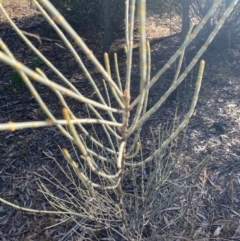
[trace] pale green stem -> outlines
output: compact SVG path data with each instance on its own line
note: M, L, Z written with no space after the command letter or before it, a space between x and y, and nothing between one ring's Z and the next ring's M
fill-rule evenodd
M122 167L123 163L124 153L126 142L122 141L124 142L121 142L119 149L119 153L117 163L117 168L120 170L122 170L123 166Z
M21 75L23 80L28 87L32 94L35 98L39 104L42 109L50 119L53 123L54 122L59 129L61 133L71 140L73 139L71 135L59 124L56 123L57 121L53 115L51 113L41 98L38 94L34 87L31 83L28 78L24 73L20 72L20 76ZM9 122L11 123L7 124L10 129L10 130L21 129L17 127L19 126L25 128L26 128L26 122L21 124L19 123L15 123ZM10 51L1 39L0 40L0 46L9 57L14 59L14 57ZM39 69L36 69L36 71L39 71L42 76L46 78L46 77L43 72ZM34 124L28 122L29 125L30 123L30 127L38 125L36 122ZM4 124L0 124L0 129L6 127ZM62 96L58 91L54 91L58 94ZM45 121L47 122L45 123L49 125L49 121ZM90 118L86 120L89 121L91 122ZM98 122L100 120L94 120L94 122L96 121ZM80 122L83 121L85 120L80 120Z
M139 27L138 32L139 30L140 40L140 74L141 78L140 82L140 95L144 96L142 98L140 97L140 100L143 99L142 102L143 101L146 93L144 90L146 85L147 67L147 52L146 33L146 25L145 27L146 21L146 0L141 0L143 1L139 1L138 11ZM141 100L140 102L140 106L142 106ZM141 93L143 90L144 92L144 94Z
M126 0L125 3L125 40L126 46L125 46L128 50L129 48L129 0Z
M27 128L31 128L48 127L58 125L66 125L68 121L64 120L53 120L55 121L49 120L45 120L47 121L42 121L22 122L10 122L2 124L0 124L0 130L8 130L13 131ZM71 122L73 124L79 124L77 123L86 124L98 124L111 125L119 127L121 127L122 124L111 122L103 120L95 119L71 119L70 123Z
M87 185L89 185L95 188L106 189L114 189L119 185L121 178L119 178L116 184L112 186L104 186L97 184L93 183L82 171L81 172L77 164L72 158L66 149L62 149L63 152L70 164L73 168L78 177ZM122 170L121 170L112 178L111 179L118 177Z
M129 31L128 36L125 37L128 39L128 45L126 55L127 53L126 68L126 74L125 89L123 95L123 99L124 107L122 116L123 124L121 131L122 135L122 143L126 142L127 131L129 123L130 114L130 110L129 106L130 102L131 95L130 97L131 92L130 88L131 82L132 61L133 41L134 24L135 8L135 0L131 0L130 3L130 19L128 25L128 29ZM122 163L118 163L118 166L122 166L124 164ZM119 145L122 146L122 144Z
M147 42L147 80L146 84L148 84L150 82L151 76L151 51L150 44L151 43ZM147 109L148 99L149 89L146 93L145 102L144 100L143 114L145 114Z
M111 106L111 101L110 100L109 93L106 83L106 82L103 78L103 85L107 96L108 106Z
M39 51L36 48L28 39L17 26L11 19L1 4L0 7L11 26L22 39L35 54L51 69L52 69L55 74L66 84L74 91L77 93L79 93L75 86L70 83L59 70L57 70L53 64Z
M127 91L129 94L130 92L131 77L132 63L132 58L133 40L134 25L135 7L135 0L131 0L130 3L130 19L128 25L129 25L128 27L129 33L128 31L128 36L125 37L128 39L127 55L126 66L126 74L125 91Z
M150 82L146 87L146 89L150 89L162 75L176 60L181 54L184 47L185 48L186 47L193 41L200 31L205 25L211 16L214 12L220 5L223 0L218 0L220 1L215 1L214 3L208 12L200 22L189 37L189 39L185 42L182 45L176 52L156 75L154 76ZM139 96L131 103L130 108L132 109L138 102L140 98L140 96ZM235 3L239 2L237 1L239 0L234 0Z
M106 53L104 53L104 57L105 65L107 72L111 78L111 70L109 60L109 55ZM115 89L110 85L110 88L112 93L120 107L120 108L124 108L123 104L119 97L116 93ZM114 118L113 116L112 118Z
M82 130L85 136L95 144L101 148L108 151L109 152L113 154L116 154L116 152L114 146L113 147L114 149L111 149L104 146L92 136L91 136L83 126L82 124L78 123L75 124ZM65 100L62 95L59 91L57 91L55 92L58 97L60 102L64 107L68 109L69 112L73 119L78 119L73 113L65 101ZM105 125L102 125L104 129L104 130L108 135L107 129L106 131ZM104 122L103 118L99 115L101 117L97 120L101 120L99 121ZM106 126L112 126L107 124ZM118 122L114 122L112 123L116 123ZM104 157L100 157L101 159ZM72 138L71 141L73 140ZM91 119L90 117L89 119ZM92 124L94 124L93 122Z
M68 121L68 125L71 133L74 139L74 142L77 146L81 152L83 156L83 158L86 162L88 166L91 170L92 171L98 175L104 177L104 178L113 179L118 177L121 172L122 171L120 171L114 175L108 175L98 169L96 163L90 158L86 148L79 136L76 130L74 125L70 122L71 118L66 108L63 111L64 118Z
M108 140L111 145L111 147L114 151L115 150L114 143L113 145L112 139L109 133L110 132L116 139L117 141L121 139L121 135L120 137L110 126L106 125L102 125L102 129L103 128L105 133L107 136ZM97 111L96 114L100 116L100 113L99 115ZM90 117L89 111L88 114ZM87 110L88 112L88 109ZM108 131L109 129L109 132Z
M183 60L185 53L185 51L186 47L184 47L179 59L178 65L174 78L173 82L174 84L177 80L179 76L179 74L181 70ZM190 33L191 34L193 27L193 25L191 25L188 31L184 41L187 41L189 37Z
M121 92L116 84L111 78L93 54L92 52L87 46L82 39L63 17L49 1L45 0L39 0L39 1L51 14L53 19L61 26L65 29L65 30L71 37L78 46L79 46L86 56L94 65L97 69L102 75L105 80L114 88L119 97L122 97L122 92Z
M114 61L116 76L118 84L120 90L122 91L122 85L120 76L119 71L118 58L116 53L114 53Z
M177 136L186 126L189 122L189 120L191 117L194 111L197 101L201 85L204 70L205 62L203 61L201 61L199 71L198 77L197 81L194 95L191 106L189 111L184 118L184 119L182 122L172 134L170 135L168 139L164 141L162 145L149 157L143 161L138 163L125 163L125 165L130 166L137 167L135 166L140 166L144 165L149 162L156 156L164 149L165 149L172 140L177 137Z
M148 84L150 80L151 76L151 51L149 42L147 42L147 83L145 84ZM138 128L134 134L133 140L131 146L128 148L126 156L130 156L135 154L131 154L131 153L135 147L136 144L140 137L141 129L140 127L139 130ZM146 113L148 101L148 98L149 90L147 90L145 98L144 103L142 114L142 115Z
M108 105L111 106L111 103L109 93L108 88L106 84L106 82L103 78L103 83L106 94L107 95ZM115 151L115 148L112 142L112 138L111 140L110 136L108 136L109 142L111 143L113 151L114 149ZM114 132L117 133L116 129L114 129ZM116 139L118 143L119 138L116 138ZM117 122L115 119L114 120Z
M141 145L140 142L135 142L135 152L134 153L130 155L126 154L126 158L124 159L131 159L137 156L140 150Z
M122 113L122 110L111 108L105 105L100 104L97 102L80 95L56 83L50 80L47 80L43 77L25 66L19 62L13 59L12 59L2 52L0 50L0 60L5 63L9 65L17 71L22 71L28 76L38 82L49 87L49 88L53 90L54 89L59 90L61 93L71 97L81 102L88 104L90 104L101 109L108 111L108 110L114 112L118 113Z
M33 213L38 213L53 214L63 214L70 215L68 214L76 215L75 213L71 212L54 211L50 211L42 210L33 209L22 207L18 205L12 204L14 203L9 202L4 199L0 198L0 202L1 202L12 207L22 211L25 211Z
M146 121L146 120L150 118L150 116L158 110L162 104L168 97L176 88L185 78L187 75L192 69L198 61L199 59L205 51L216 35L235 6L234 3L239 2L236 0L232 2L224 13L222 17L217 24L214 29L209 36L204 44L197 53L188 66L176 82L172 84L168 90L152 108L143 116L142 116L138 122L138 125L134 128L130 128L128 134L129 135L131 135L134 131L134 129L141 127ZM191 34L189 38L191 38L192 34ZM182 45L185 47L185 44ZM188 42L187 40L185 43Z
M62 32L59 28L52 20L41 6L37 3L36 4L37 6L43 15L50 24L62 39L65 44L70 51L73 55L80 67L83 71L85 75L88 79L93 88L96 93L102 104L106 105L105 101L102 96L97 86L91 76L89 72L81 60L79 56L75 50ZM108 111L108 114L112 120L112 121L116 121L111 112ZM123 105L122 103L119 99L117 95L118 102L122 109ZM35 0L34 0L35 2L37 1ZM78 93L80 94L79 91Z
M34 0L34 1L38 8L41 12L45 18L50 24L61 38L67 47L73 55L80 67L83 71L85 75L88 79L93 88L101 102L101 103L106 104L97 86L91 76L89 72L81 60L80 56L77 53L71 44L59 28L52 20L49 16L41 6L41 5L36 2L36 0ZM112 119L112 113L110 112L108 112L109 115ZM119 101L120 107L122 105L121 101ZM117 99L119 100L119 98Z

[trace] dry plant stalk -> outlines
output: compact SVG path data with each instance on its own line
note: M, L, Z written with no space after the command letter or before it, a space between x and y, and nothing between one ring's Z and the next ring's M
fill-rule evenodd
M176 126L167 136L161 136L158 146L154 152L148 157L142 157L140 141L142 127L146 122L162 105L169 96L187 76L205 51L239 0L234 0L229 6L215 28L189 64L180 75L180 72L186 47L192 42L214 12L221 4L221 0L215 1L210 10L194 30L190 29L183 44L156 75L151 78L151 56L150 46L146 39L145 21L146 17L146 0L139 0L138 5L140 73L139 95L135 99L131 100L131 82L133 47L133 38L135 18L135 0L126 0L125 34L126 66L126 75L121 78L119 72L117 54L114 55L114 62L116 79L112 78L108 54L105 54L105 67L103 67L81 38L48 0L33 0L34 4L63 41L66 47L73 55L97 96L97 101L86 97L54 66L33 45L9 17L1 3L0 7L12 27L28 46L56 75L64 83L65 87L49 79L40 68L33 70L17 61L4 42L0 39L0 60L14 69L18 72L43 111L47 115L48 119L44 121L24 122L12 122L0 124L0 130L7 130L14 131L25 128L34 128L52 126L56 126L65 137L73 143L73 148L76 154L74 158L67 149L62 149L62 153L74 172L69 171L62 167L55 161L73 187L70 191L53 175L51 180L44 176L42 178L52 183L66 194L64 199L53 194L42 181L39 185L39 189L56 211L35 210L17 206L0 197L0 201L11 206L25 211L63 214L79 223L79 218L89 220L88 224L81 223L84 228L94 230L104 228L121 236L127 240L140 240L144 238L144 227L150 222L153 228L156 223L156 219L164 205L160 205L157 191L161 186L170 184L169 177L176 163L171 163L168 159L168 166L163 167L161 161L169 145L187 125L195 109L202 80L205 62L200 60L199 72L191 106L181 123ZM151 108L147 109L149 91L169 67L178 60L177 71L170 87L165 93ZM51 112L40 96L33 84L35 81L50 88L56 95L63 108L63 119L57 119ZM58 25L62 27L91 62L102 76L105 95L101 92L79 55ZM75 99L86 106L89 117L84 119L77 116L70 109L65 96ZM150 174L147 181L144 181L144 167L150 162L155 168ZM130 172L133 190L129 192L124 183ZM136 173L138 169L142 170L141 182L138 183ZM104 132L103 138L98 132L99 127ZM193 172L196 176L199 170L197 166ZM87 125L92 126L92 133L87 129ZM156 236L157 229L155 225L155 231L151 234ZM132 112L134 116L130 118ZM173 194L170 190L169 194Z

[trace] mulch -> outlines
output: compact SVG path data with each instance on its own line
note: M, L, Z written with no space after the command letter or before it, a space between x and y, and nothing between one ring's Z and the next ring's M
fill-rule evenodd
M228 49L219 51L219 46L212 46L203 57L206 61L206 69L204 75L203 83L197 107L186 131L184 145L180 160L186 168L194 167L201 161L208 158L204 171L201 175L194 195L201 198L196 201L196 207L192 208L186 215L187 223L194 223L194 229L190 232L182 232L174 236L172 240L240 240L240 227L239 223L240 213L240 137L240 100L239 93L240 57L239 44L234 42ZM53 174L61 178L62 174L50 156L54 157L61 166L66 164L58 146L71 148L71 144L58 133L55 127L40 129L27 129L14 132L0 132L0 197L8 200L17 205L44 210L52 208L38 191L37 182L40 178L34 173L46 174L44 166ZM0 240L6 241L23 240L59 240L73 227L72 223L65 223L49 229L45 229L63 221L63 216L27 213L7 206L0 203ZM0 122L42 120L45 116L34 99L29 93L27 89L14 75L14 71L6 65L0 64ZM151 140L152 134L149 130L157 130L158 127L174 120L177 106L177 118L181 119L187 111L190 105L198 70L196 66L181 86L179 92L171 97L153 117L149 120L144 128L144 146L146 150L151 149L152 145ZM84 75L78 71L78 67L70 53L59 48L54 42L43 40L40 50L80 89L84 95L94 98L92 89L86 84ZM13 4L5 7L12 10L12 16L22 30L36 34L44 38L59 39L56 35L43 20L35 10L26 5ZM40 63L27 47L3 20L0 14L0 36L19 60L34 69ZM164 41L159 39L154 28L154 37L149 29L149 34L152 38L152 74L157 72L178 47L179 36L175 35ZM154 87L150 94L149 107L155 103L170 84L175 69L172 67ZM61 107L50 91L46 87L36 84L38 90L56 117L61 117ZM101 60L101 41L95 38L94 33L84 33L83 38L97 56ZM133 90L132 97L137 96L138 92L137 86L139 75L137 60L133 68ZM87 116L85 109L81 109L74 101L70 104L75 112L82 116ZM98 80L100 76L90 63L86 61L86 66L90 69L93 77ZM120 71L124 73L125 57L119 53ZM83 240L74 231L68 240ZM173 218L171 211L165 211L165 220ZM189 50L186 60L186 64L195 52ZM36 38L31 38L35 45L39 48L39 43ZM138 51L137 46L134 51L134 59L138 58ZM42 66L46 74L52 76L51 71ZM206 178L206 185L201 187L201 181ZM81 29L77 30L82 35ZM157 131L152 135L158 135Z

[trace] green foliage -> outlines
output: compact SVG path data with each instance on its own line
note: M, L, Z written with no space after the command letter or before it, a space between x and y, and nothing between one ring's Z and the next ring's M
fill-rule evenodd
M31 62L32 68L40 67L44 66L44 62L40 59L40 57L35 54L34 54Z
M9 74L10 83L9 87L15 88L16 87L21 87L25 85L20 75L17 71L15 71Z
M25 86L25 84L22 79L20 75L17 71L14 71L8 75L10 80L10 85L9 83L8 88L12 89L13 88L20 88L24 86ZM44 66L44 63L35 53L32 58L31 65L32 68L40 67Z
M20 144L20 153L25 156L29 156L31 154L31 150L30 152L28 141L26 141L22 140Z

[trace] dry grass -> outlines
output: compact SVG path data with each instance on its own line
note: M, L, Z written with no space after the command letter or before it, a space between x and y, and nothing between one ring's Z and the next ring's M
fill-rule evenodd
M20 5L23 4L30 4L30 1L32 0L2 0L4 5L7 4L16 4L16 3Z
M19 22L24 19L33 17L37 15L37 12L34 7L31 6L29 0L3 0L3 5L9 14L11 18L18 21ZM0 10L0 24L3 23L4 23L8 24L2 12ZM34 22L35 19L33 20L34 19L30 20Z

